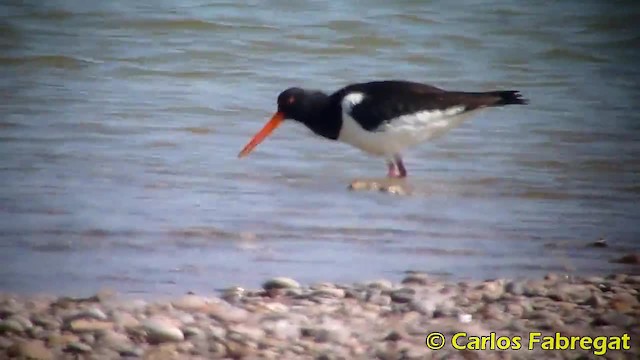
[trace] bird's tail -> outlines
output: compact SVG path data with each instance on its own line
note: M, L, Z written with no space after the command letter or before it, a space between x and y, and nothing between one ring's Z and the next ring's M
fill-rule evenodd
M524 105L529 103L528 99L523 98L519 91L515 90L508 90L504 91L495 91L483 93L490 96L496 99L490 106L500 106L517 104L518 105Z

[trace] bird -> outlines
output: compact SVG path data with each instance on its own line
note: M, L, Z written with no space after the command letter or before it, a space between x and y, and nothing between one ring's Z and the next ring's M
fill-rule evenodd
M371 155L385 159L387 166L387 178L405 178L408 174L402 158L403 151L443 135L483 108L528 104L530 100L523 98L519 90L501 90L481 92L457 91L446 90L426 83L402 80L379 80L349 84L330 94L317 90L291 87L281 92L277 98L277 110L260 131L256 133L237 156L242 158L250 154L258 145L286 120L292 120L303 124L315 134L327 139L348 144Z

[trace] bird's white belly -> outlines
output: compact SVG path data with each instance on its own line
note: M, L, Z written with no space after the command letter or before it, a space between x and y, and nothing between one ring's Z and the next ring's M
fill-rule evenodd
M343 123L338 140L351 145L373 155L389 157L421 143L435 138L458 126L471 115L474 111L465 112L463 107L455 107L441 111L424 111L395 118L374 131L368 131L364 129L347 113L343 113Z

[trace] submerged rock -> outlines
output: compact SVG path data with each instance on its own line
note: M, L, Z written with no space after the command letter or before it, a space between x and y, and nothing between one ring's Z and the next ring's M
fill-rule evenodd
M376 191L399 195L409 195L413 192L413 188L403 179L381 178L383 179L360 179L352 181L348 188L349 190L356 191Z

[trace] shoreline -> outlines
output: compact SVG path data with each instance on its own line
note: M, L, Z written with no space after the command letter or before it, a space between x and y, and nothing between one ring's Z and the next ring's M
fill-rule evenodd
M382 280L351 284L316 283L306 287L289 278L274 278L266 281L260 289L231 288L218 295L163 296L154 300L128 295L121 297L111 292L101 292L85 299L48 295L25 295L0 293L0 358L67 359L83 358L114 359L124 357L150 359L386 359L512 359L597 357L602 351L609 359L639 358L640 347L640 275L614 274L602 276L581 276L549 274L542 278L516 280L452 281L418 272L410 273L400 282ZM542 341L557 333L568 338L575 337L574 345L585 349L544 351ZM430 350L425 343L427 335L436 331L444 336L445 344L441 350ZM632 348L624 351L624 337L625 333ZM473 350L481 342L486 350ZM604 335L605 340L593 340Z

